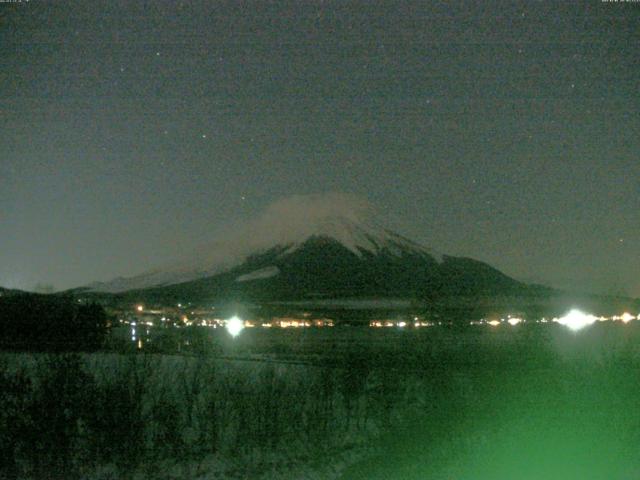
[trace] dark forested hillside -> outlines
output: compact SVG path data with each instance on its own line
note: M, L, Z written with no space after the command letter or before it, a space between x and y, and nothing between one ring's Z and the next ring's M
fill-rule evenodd
M69 297L22 293L15 295L0 297L0 348L8 350L53 351L92 351L100 348L107 330L107 318L103 308L95 304L79 304Z

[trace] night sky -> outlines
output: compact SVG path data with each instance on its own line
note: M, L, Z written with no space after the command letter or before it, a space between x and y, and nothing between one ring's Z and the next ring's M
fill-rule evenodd
M160 2L110 1L54 2L33 0L20 3L0 3L0 286L28 289L49 285L62 289L141 272L213 239L234 222L253 217L274 201L296 194L344 192L367 198L398 232L445 253L481 259L519 279L567 287L640 296L640 3L566 2Z

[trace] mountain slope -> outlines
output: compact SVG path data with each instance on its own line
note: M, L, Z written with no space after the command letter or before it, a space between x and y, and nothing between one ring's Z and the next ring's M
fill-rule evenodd
M7 297L17 295L24 295L28 294L28 292L20 290L14 289L9 289L2 287L0 287L0 297Z
M96 282L86 286L90 291L115 293L130 290L176 284L214 276L239 266L246 262L250 257L267 252L293 253L306 243L310 238L319 237L331 238L358 257L367 254L376 254L383 250L392 255L400 255L404 252L414 252L442 261L442 255L417 244L380 226L372 213L368 204L355 200L349 196L335 194L330 196L302 196L276 203L268 209L265 214L256 220L232 229L220 240L200 248L169 264L133 277L126 278L120 277L108 282Z
M435 298L443 296L513 294L525 286L480 261L444 255L420 245L381 226L366 203L337 195L332 197L322 196L303 196L272 206L261 218L233 231L220 241L198 250L167 266L138 276L90 285L87 289L97 292L127 293L127 296L152 297L161 300L226 300L279 301L342 298Z
M220 274L187 282L127 292L129 296L174 302L231 300L261 302L337 299L344 298L388 298L429 299L453 296L507 295L520 293L525 286L483 263L471 259L443 256L441 262L419 250L391 250L384 247L375 252L361 250L356 253L331 237L313 236L294 249L290 246L280 246L250 257L240 265Z

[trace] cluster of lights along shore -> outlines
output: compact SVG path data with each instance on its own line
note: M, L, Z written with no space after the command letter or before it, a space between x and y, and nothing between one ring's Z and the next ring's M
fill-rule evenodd
M576 331L597 322L618 321L626 324L633 320L640 320L640 314L634 316L626 311L620 315L608 316L597 316L585 313L577 309L573 309L565 315L561 317L554 317L550 319L544 318L532 320L528 320L521 317L508 315L506 318L494 319L484 319L470 321L468 325L487 325L491 327L497 327L501 325L515 326L522 323L557 323L565 326L572 330ZM374 327L398 327L403 328L408 326L419 327L442 325L442 322L433 323L421 321L418 317L414 317L414 322L385 320L374 320L369 322L369 326Z
M150 328L157 326L180 328L190 326L197 326L215 328L223 328L234 338L241 334L245 328L309 328L334 327L334 321L326 318L311 318L311 314L307 313L302 314L303 318L275 317L267 321L241 319L237 314L229 318L216 318L211 314L215 307L210 310L190 310L191 317L183 311L187 305L177 304L180 313L175 320L170 317L170 313L165 309L148 309L143 305L136 305L133 312L129 313L118 321L122 324L128 324L131 329L131 340L137 344L138 348L142 347L141 334L143 330L148 336ZM503 326L512 327L526 323L556 323L564 326L573 331L578 331L597 322L621 322L625 324L635 320L640 321L640 314L634 315L626 311L620 315L607 316L596 316L576 309L572 309L562 317L544 318L530 320L517 316L508 315L503 318L493 318L470 321L469 325L485 325L491 328ZM431 327L445 324L445 322L437 322L427 321L415 315L411 320L404 319L370 320L367 326L375 328L416 328Z

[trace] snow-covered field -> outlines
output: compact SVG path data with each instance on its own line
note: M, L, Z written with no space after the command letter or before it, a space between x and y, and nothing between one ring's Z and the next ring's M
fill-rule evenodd
M122 478L130 474L132 478L337 478L345 467L373 452L376 437L393 415L398 415L405 386L399 384L396 379L361 370L272 363L222 361L204 357L100 354L80 355L3 354L1 358L0 395L5 406L0 416L2 431L0 446L7 456L1 478Z
M205 355L191 357L153 354L108 354L57 355L14 353L0 353L0 478L175 479L334 479L387 478L395 471L404 472L402 478L441 478L412 476L420 459L433 458L420 471L436 472L437 462L472 469L477 455L491 447L487 442L501 442L519 434L515 429L531 413L554 435L554 417L567 424L563 435L570 437L570 428L594 426L613 446L637 434L632 423L618 429L619 439L606 430L611 420L638 419L624 405L633 406L638 392L632 377L639 364L640 329L634 324L623 326L596 326L578 333L555 327L544 329L511 328L457 332L445 329L422 332L340 328L268 335L271 354L253 357L255 361L226 360ZM286 358L315 358L315 364L280 363L279 351ZM257 349L259 337L247 336L241 353ZM598 412L599 417L578 416L571 405L573 401L584 411ZM535 447L538 440L522 436L523 443ZM456 464L458 448L467 464ZM558 417L549 408L561 408ZM462 437L450 437L453 432L462 432Z

